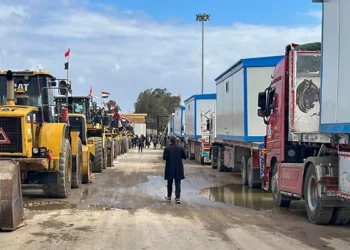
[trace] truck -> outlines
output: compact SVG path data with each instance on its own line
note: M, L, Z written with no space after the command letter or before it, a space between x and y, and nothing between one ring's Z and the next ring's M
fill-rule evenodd
M208 120L207 129L212 131L212 135L210 155L212 168L218 169L220 172L229 171L241 172L242 185L247 185L251 188L256 188L261 187L261 172L260 167L261 151L264 147L264 142L265 126L263 122L256 114L256 108L257 104L254 98L258 93L262 86L266 88L269 84L271 77L278 62L282 60L284 56L268 56L270 57L246 58L240 60L226 70L215 79L216 85L216 116Z
M315 224L329 224L344 225L350 222L350 167L349 163L350 147L349 148L350 120L348 109L349 102L347 94L349 89L347 69L347 59L350 54L347 46L350 41L349 36L338 34L348 34L348 29L346 24L349 18L346 13L350 10L350 5L348 1L335 0L323 2L323 22L322 43L302 45L292 44L287 45L285 49L285 57L277 66L270 86L258 94L258 115L263 118L266 126L263 185L266 190L272 190L274 202L277 206L284 207L289 206L292 200L304 199L309 221Z
M184 101L185 105L185 138L185 148L187 156L190 160L194 160L198 163L203 164L210 164L211 160L209 156L210 146L210 140L211 132L207 128L207 120L215 114L215 104L216 94L214 93L212 94L208 94L194 95Z
M173 118L173 135L174 135L180 139L181 144L185 143L184 142L184 136L185 130L184 132L185 125L184 120L185 122L185 108L184 106L180 106L180 107L175 108L175 112Z

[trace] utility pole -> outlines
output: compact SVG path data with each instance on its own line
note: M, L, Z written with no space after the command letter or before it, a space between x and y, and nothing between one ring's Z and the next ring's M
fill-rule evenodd
M202 71L201 88L201 92L203 95L204 91L204 22L210 20L210 14L204 13L200 14L196 14L196 21L198 21L202 22Z

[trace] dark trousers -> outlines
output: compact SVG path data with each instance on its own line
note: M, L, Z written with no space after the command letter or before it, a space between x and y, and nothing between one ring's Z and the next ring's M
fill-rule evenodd
M180 198L181 188L181 179L175 179L175 196L176 198ZM168 181L167 187L168 195L166 196L170 197L172 196L173 179L168 179L170 180L166 180Z
M144 145L140 144L138 146L138 151L141 152L142 152L143 148L143 146Z

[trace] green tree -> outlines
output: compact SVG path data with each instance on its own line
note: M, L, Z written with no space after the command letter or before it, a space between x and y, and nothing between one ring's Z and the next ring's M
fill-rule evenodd
M155 89L147 89L139 94L138 98L134 105L135 113L147 113L146 121L147 127L153 129L157 129L157 118L159 115L159 126L162 127L167 124L168 120L165 116L169 116L174 112L176 107L180 106L181 100L180 96L175 96L171 94L173 93L168 92L166 88L161 89L157 88Z
M121 109L119 105L117 104L115 100L109 100L106 105L107 105L107 107L110 111L112 106L112 108L115 107L113 110L118 109L116 110L121 111Z

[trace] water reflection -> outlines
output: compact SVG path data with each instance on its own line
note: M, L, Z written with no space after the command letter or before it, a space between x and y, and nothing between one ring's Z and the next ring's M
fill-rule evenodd
M306 217L306 213L303 201L292 201L289 208L284 208L276 207L273 202L272 194L261 189L252 189L246 186L237 184L231 184L222 186L206 188L201 190L201 195L206 198L212 201L225 203L229 205L241 207L254 210L281 214L286 215L297 215L302 217Z

